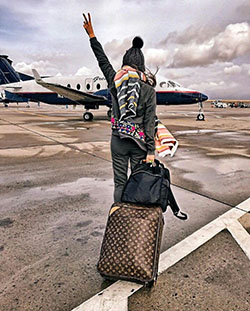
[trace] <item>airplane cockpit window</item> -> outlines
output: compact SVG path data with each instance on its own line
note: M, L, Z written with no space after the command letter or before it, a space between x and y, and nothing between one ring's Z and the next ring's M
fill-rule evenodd
M166 82L164 81L159 84L161 88L162 87L166 87L171 88L181 87L179 84L171 80L169 80Z
M177 83L171 80L169 80L168 83L169 87L179 87L181 86Z
M165 87L163 86L167 83L164 81L159 84L160 86L161 87Z
M80 90L81 86L79 83L76 85L77 90Z
M68 86L66 87L71 88L71 85L69 84L66 85Z
M96 87L98 91L99 89L100 91L101 86L100 83L97 83Z

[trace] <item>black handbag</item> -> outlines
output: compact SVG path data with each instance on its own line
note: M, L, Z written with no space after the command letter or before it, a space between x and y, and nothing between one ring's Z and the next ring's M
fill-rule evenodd
M148 206L153 205L159 205L164 213L169 205L170 206L175 216L180 219L185 220L187 219L187 214L181 212L172 192L170 184L170 173L168 169L159 161L155 159L154 163L148 163L141 161L136 165L129 178L127 182L123 191L122 198L122 202L132 203L139 204L144 204Z

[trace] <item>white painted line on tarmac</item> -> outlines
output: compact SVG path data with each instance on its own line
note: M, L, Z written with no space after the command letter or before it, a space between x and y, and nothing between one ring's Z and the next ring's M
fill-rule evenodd
M219 219L219 220L216 219L202 228L195 232L189 236L160 255L159 270L160 274L179 261L185 257L199 247L208 241L225 228L225 224Z
M127 305L128 297L138 290L142 287L142 285L130 282L122 281L118 281L113 284L74 309L71 311L127 311L128 309Z
M244 228L239 224L238 219L246 213L250 211L250 198L236 206L242 210L233 208L186 238L160 255L159 270L160 274L194 251L215 236L224 229L228 229L232 236L250 259L250 236ZM142 287L142 285L130 282L122 281L118 281L72 310L73 311L128 311L128 297L133 294Z
M227 228L233 237L242 249L250 261L250 235L238 221L235 221L228 225Z

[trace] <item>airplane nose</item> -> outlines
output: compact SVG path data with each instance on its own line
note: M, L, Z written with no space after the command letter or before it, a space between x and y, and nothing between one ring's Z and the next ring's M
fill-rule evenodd
M206 101L208 98L208 96L204 94L201 93L201 101Z

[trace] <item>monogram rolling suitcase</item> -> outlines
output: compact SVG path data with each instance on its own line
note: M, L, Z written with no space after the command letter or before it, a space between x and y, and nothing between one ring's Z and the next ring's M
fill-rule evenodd
M144 205L125 203L114 203L110 210L106 228L102 244L100 256L97 266L98 270L103 277L114 279L122 279L142 283L147 286L152 286L157 279L158 267L162 233L164 222L161 208L158 206L147 207Z

